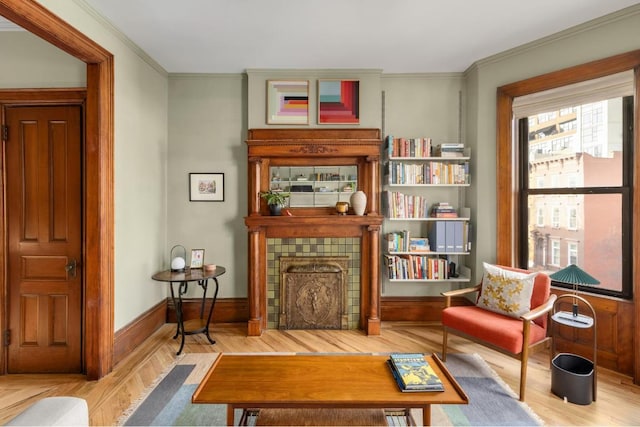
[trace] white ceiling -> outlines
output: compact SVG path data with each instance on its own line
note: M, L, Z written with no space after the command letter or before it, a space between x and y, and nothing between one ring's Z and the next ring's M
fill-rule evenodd
M385 73L462 72L476 61L630 6L640 2L634 0L311 0L84 0L170 73L237 73L256 68L300 69L333 68L382 69Z

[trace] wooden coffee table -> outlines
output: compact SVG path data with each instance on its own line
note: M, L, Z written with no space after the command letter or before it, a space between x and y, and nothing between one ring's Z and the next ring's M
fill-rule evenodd
M404 393L400 391L387 364L388 355L330 354L307 355L220 354L214 362L192 397L192 403L227 404L227 425L234 425L234 409L275 408L422 408L424 425L430 425L431 404L468 404L468 397L443 364L435 355L425 356L444 384L445 392L414 392Z

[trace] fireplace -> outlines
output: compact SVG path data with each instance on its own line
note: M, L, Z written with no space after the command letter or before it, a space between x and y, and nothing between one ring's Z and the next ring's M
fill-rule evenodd
M340 299L340 329L345 323L350 327L364 329L368 335L380 335L380 320L379 241L383 217L379 212L379 163L382 140L379 129L250 129L248 136L248 214L245 218L249 242L248 297L249 309L248 336L260 336L264 329L280 327L280 313L284 307L283 325L290 328L317 328L318 319L305 319L313 310L313 299L319 297L311 285L300 285L302 294L296 299L311 301L311 308L307 307L292 324L290 317L293 308L282 305L285 292L280 290L281 272L279 265L281 256L347 256L349 265L341 270L348 273L343 282L348 284ZM335 206L318 206L290 207L284 216L270 216L266 202L261 199L260 193L271 188L271 167L298 167L355 166L357 188L367 195L366 215L337 215ZM286 271L286 274L313 274L305 271ZM326 325L321 327L335 327L337 321L330 326Z

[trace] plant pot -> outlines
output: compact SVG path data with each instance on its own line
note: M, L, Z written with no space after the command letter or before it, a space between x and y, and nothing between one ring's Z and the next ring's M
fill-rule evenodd
M281 214L282 206L277 204L272 204L267 206L269 206L271 216L280 216Z

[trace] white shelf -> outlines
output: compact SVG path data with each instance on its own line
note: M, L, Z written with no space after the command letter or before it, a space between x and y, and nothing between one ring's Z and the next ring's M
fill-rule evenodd
M468 217L445 218L428 217L418 218L405 218L387 217L386 219L393 221L468 221L471 219Z
M390 187L467 187L471 185L470 183L465 183L467 184L386 184Z
M580 314L574 316L573 313L565 311L560 311L555 313L551 316L554 321L560 324L577 328L587 329L592 327L594 323L594 319L592 317Z
M424 256L428 256L451 255L458 255L462 256L471 254L468 252L436 252L432 251L426 252L416 252L404 251L400 252L390 251L386 253L389 255L401 255Z
M462 157L388 157L388 161L401 161L405 162L418 161L469 161L471 156L464 156Z
M461 282L469 282L471 278L465 277L456 277L458 278L440 279L388 279L389 282L394 283L405 282L410 283L408 282L415 283L438 283Z

